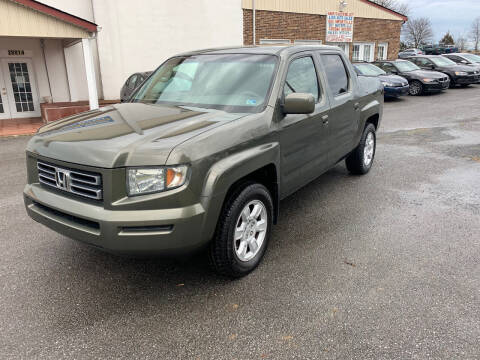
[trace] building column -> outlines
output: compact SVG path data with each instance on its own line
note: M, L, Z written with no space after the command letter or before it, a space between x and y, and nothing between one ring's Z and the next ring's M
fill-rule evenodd
M98 93L96 84L96 80L94 64L93 57L91 50L91 40L83 38L82 41L83 52L87 82L89 98L89 103L91 111L99 108L98 97Z

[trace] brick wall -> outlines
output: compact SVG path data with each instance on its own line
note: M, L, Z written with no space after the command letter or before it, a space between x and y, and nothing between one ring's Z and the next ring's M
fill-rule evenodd
M256 12L256 43L258 44L260 39L278 39L299 40L322 40L325 44L326 30L326 16L320 15L266 11L261 10ZM365 42L388 43L388 59L396 59L400 48L400 34L402 21L375 19L358 18L356 17L354 21L354 41ZM244 45L250 45L253 43L252 24L252 10L247 9L243 9L244 25ZM350 49L349 53L351 57L353 44L350 44Z

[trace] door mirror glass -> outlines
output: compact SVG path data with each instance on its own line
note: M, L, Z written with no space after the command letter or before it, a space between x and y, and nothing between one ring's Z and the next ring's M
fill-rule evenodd
M314 112L315 108L315 98L313 94L307 93L291 93L285 97L285 101L283 106L284 114L310 114Z

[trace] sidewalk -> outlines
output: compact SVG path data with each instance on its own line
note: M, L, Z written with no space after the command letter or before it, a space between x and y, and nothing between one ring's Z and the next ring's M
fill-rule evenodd
M12 136L23 135L29 135L33 134L44 124L41 117L35 117L37 118L14 119L0 120L0 137Z

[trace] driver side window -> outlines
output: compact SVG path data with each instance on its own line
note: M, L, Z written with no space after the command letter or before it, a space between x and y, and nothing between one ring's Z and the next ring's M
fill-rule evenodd
M311 93L315 98L317 103L319 99L319 91L317 74L315 68L312 57L309 56L296 59L291 62L288 69L284 87L284 97L292 93Z

